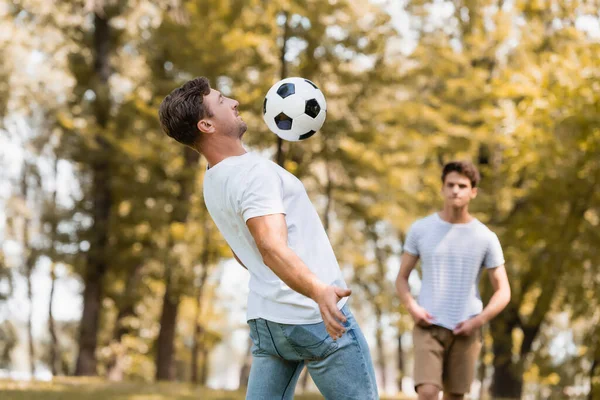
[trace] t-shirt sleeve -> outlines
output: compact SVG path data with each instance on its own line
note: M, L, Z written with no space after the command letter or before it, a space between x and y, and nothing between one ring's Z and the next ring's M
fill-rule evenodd
M490 237L488 248L484 261L484 268L495 268L504 265L505 263L503 252L500 242L496 234L492 233Z
M245 223L251 218L268 215L277 214L285 214L283 202L283 182L275 169L265 163L260 163L253 167L248 173L245 183L245 188L241 193L240 206L240 210Z
M403 246L403 252L407 252L413 255L418 256L420 255L418 245L418 224L414 223L410 228Z

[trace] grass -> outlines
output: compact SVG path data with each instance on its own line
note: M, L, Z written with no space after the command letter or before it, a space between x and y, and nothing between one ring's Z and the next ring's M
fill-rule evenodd
M116 400L244 400L244 393L240 391L217 391L182 383L152 383L124 382L116 383L87 378L61 378L50 382L29 382L0 380L0 399L5 400L102 400L108 399ZM317 394L295 396L295 400L321 400L321 396ZM397 400L408 399L396 397Z

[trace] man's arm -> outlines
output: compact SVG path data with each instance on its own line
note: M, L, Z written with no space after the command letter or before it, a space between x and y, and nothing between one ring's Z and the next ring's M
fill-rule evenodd
M421 307L410 293L410 287L408 283L408 278L419 260L419 256L405 252L402 255L402 259L400 265L400 270L396 279L396 293L406 308L417 325L424 326L430 326L433 322L433 316L426 311L423 307Z
M404 252L402 256L400 270L397 277L395 286L398 296L411 315L416 324L423 326L430 326L433 322L433 317L423 308L419 306L415 299L411 296L408 279L417 262L419 257L410 253Z
M509 303L511 296L511 290L504 265L494 268L488 270L488 275L493 288L494 292L489 302L480 314L471 319L458 324L454 331L455 334L469 335L476 329L488 322L501 312Z
M293 290L310 298L318 304L328 333L335 340L341 336L346 331L339 321L346 322L346 318L337 307L337 303L341 298L351 295L351 290L327 285L319 280L287 244L288 235L286 222L283 214L274 214L247 219L247 225L256 243L265 264L284 282Z

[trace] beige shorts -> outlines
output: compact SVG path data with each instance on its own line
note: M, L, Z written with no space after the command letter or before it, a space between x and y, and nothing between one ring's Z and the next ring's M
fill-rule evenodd
M470 392L470 388L475 374L475 367L482 345L482 337L480 328L470 336L454 335L451 330L435 325L428 327L414 326L413 337L415 356L415 363L414 374L415 388L423 384L433 384L447 393L454 394L465 394Z

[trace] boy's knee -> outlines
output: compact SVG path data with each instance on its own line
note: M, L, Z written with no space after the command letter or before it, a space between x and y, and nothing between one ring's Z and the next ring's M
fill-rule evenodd
M438 400L439 396L440 390L441 389L436 386L431 384L422 384L417 387L417 391L419 400Z

